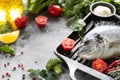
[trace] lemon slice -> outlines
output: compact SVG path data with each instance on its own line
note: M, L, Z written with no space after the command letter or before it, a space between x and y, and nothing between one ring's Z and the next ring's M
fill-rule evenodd
M20 33L20 30L16 30L18 31L9 32L11 33L0 34L0 40L1 42L5 43L9 44L7 43L12 43L16 41Z

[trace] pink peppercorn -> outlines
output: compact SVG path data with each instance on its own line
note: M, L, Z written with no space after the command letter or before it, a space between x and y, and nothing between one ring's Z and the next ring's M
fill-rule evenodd
M21 64L18 64L18 67L23 67L23 64L19 63Z
M8 64L4 64L4 67L8 66L6 65Z
M13 71L16 70L16 67L13 67L12 71L13 69Z
M2 78L6 77L4 76L6 75L2 75Z
M6 76L10 77L10 73L6 72Z
M6 71L6 75L9 75L8 71L7 73Z
M22 70L24 70L24 67L21 67Z

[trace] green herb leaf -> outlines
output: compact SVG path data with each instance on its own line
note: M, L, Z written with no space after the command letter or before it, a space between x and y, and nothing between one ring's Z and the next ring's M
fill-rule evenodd
M108 73L108 74L113 77L117 78L117 80L118 80L118 76L119 78L119 80L120 80L120 69L115 70L111 71Z
M48 71L47 76L45 79L46 80L57 80L56 77L55 78L52 74L51 75Z
M35 74L36 72L37 71L33 69L29 69L28 72L31 72L29 73Z
M12 31L10 27L10 25L7 21L5 24L1 25L0 26L0 34L5 34L3 33L11 32Z
M62 72L62 71L61 67L58 67L61 62L62 61L58 58L53 58L49 59L49 60L46 64L46 68L48 71L52 71L56 73L57 74L61 74Z
M45 71L44 69L40 71L40 76L45 78L47 76L46 69Z
M52 75L52 74L45 70L44 69L40 71L40 69L35 70L33 69L29 69L28 72L30 72L32 78L34 78L38 80L42 80L43 77L45 80L57 80L55 76Z
M80 20L76 20L75 23L74 23L69 27L74 31L81 31L86 24L83 19L78 19Z
M0 51L1 51L6 54L14 55L14 50L9 47L11 46L7 45L2 45L4 46L0 47Z
M115 67L114 66L115 70L109 71L108 74L109 75L112 77L113 77L117 80L120 80L120 62L118 63L117 63Z
M30 69L28 70L27 70L30 74L31 77L34 78L38 80L42 80L42 77L39 75L40 71L39 69L35 70L36 69Z
M99 0L65 0L64 3L62 3L62 4L64 4L65 6L62 6L62 10L63 12L62 12L62 16L68 18L68 21L70 21L70 22L74 22L75 20L82 18L87 15L90 10L89 8L91 4L92 3ZM74 21L72 17L74 17L74 16L78 16L74 18ZM61 5L61 2L60 5ZM69 20L72 20L72 21ZM66 22L69 23L69 22ZM72 18L72 19L71 19Z
M85 30L84 31L85 27L83 27L87 25L86 24L83 19L79 19L77 20L72 24L71 24L70 28L74 31L78 31L78 35L81 39L82 37L82 35Z

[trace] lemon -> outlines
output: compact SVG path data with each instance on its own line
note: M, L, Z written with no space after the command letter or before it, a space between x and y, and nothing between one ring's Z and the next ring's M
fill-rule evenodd
M0 34L0 41L4 43L8 43L6 44L11 43L12 43L16 41L20 33L20 30L15 30L17 31L9 32L11 33Z
M11 29L14 31L18 29L14 22L15 21L9 21L10 25L11 25Z

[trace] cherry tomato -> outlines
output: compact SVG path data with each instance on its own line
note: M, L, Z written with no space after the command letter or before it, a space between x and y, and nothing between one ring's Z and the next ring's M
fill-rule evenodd
M46 16L37 16L35 19L36 24L40 27L45 27L46 24L48 19Z
M19 16L21 17L17 17L14 22L15 22L15 24L18 28L19 29L25 27L26 21L27 23L27 18L24 16Z
M104 61L103 59L97 59L93 61L92 64L92 68L100 72L102 72L106 70L107 66L107 65Z
M63 49L66 50L70 50L74 47L75 43L75 41L74 40L69 38L65 38L62 42L61 44Z
M60 15L62 12L62 8L58 5L50 5L48 8L48 13L52 16L56 17L60 16Z

